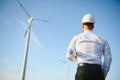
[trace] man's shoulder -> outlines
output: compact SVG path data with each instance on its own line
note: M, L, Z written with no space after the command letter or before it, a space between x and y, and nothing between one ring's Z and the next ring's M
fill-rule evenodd
M93 33L95 36L104 41L106 40L105 36L100 35L95 33Z
M82 37L83 35L83 33L81 33L74 35L75 36L71 39L74 41L75 41Z
M73 37L76 38L77 38L83 35L83 33L78 33L80 34L77 34Z
M87 32L89 33L83 32L82 33L75 35L73 39L76 40L84 40L89 39L93 41L95 41L99 43L103 44L107 41L105 37L97 34L93 32Z
M101 43L104 44L106 43L107 39L106 40L105 36L102 36L98 34L94 33L92 34L95 35L95 39L96 41Z

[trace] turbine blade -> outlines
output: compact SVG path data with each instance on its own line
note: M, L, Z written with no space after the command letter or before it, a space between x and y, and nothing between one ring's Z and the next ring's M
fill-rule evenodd
M28 31L27 29L24 35L24 37L25 37Z
M44 22L48 22L50 21L38 19L32 19L35 20Z
M30 19L31 16L30 15L24 7L20 2L21 1L17 0L19 4L22 8L26 14Z
M24 37L27 35L29 27L28 27L24 35Z

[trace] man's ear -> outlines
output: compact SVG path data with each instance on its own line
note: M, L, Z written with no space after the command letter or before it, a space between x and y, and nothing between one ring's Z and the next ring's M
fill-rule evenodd
M82 23L82 32L84 32L84 25Z

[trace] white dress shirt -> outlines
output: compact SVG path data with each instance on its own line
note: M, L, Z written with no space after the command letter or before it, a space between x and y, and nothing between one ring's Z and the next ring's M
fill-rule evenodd
M111 61L112 61L110 48L108 43L107 40L106 40L103 38L95 34L90 30L87 30L80 34L75 36L70 43L70 44L67 51L67 58L73 61L78 64L81 63L97 64L102 65L102 66L103 71L105 78L110 68ZM104 57L103 65L102 63L102 54Z

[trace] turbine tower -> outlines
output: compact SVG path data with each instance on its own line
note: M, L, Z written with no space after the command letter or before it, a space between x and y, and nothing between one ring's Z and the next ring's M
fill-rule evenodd
M65 64L66 64L66 80L68 80L68 62L65 62L61 60L59 61Z
M21 76L20 80L25 80L26 69L27 61L28 51L30 38L31 26L33 20L43 21L44 22L49 22L45 20L35 19L34 20L24 7L19 0L17 0L18 4L22 7L23 10L29 18L28 21L28 25L27 29L25 33L26 39L25 49L24 54L24 58L23 63Z

